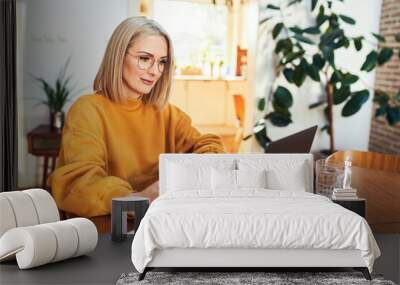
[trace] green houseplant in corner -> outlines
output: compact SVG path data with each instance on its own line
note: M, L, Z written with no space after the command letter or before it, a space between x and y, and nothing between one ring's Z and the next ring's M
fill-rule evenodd
M369 86L361 89L354 86L356 82L361 81L357 74L361 72L369 72L389 61L398 47L387 46L385 38L380 35L372 33L370 37L362 35L349 36L345 30L346 25L356 25L356 21L349 16L337 13L332 7L336 4L340 5L344 0L289 0L281 1L279 6L269 4L265 7L272 14L260 21L260 26L268 21L272 26L271 34L275 42L274 52L277 58L277 63L275 67L276 81L266 97L259 100L257 109L265 113L263 118L256 123L253 132L260 145L264 147L271 140L267 137L266 122L270 121L275 126L283 127L293 122L290 109L294 100L290 90L283 85L293 85L300 89L307 77L321 85L321 95L319 100L311 104L309 108L322 108L327 124L321 129L327 131L330 138L329 152L335 151L333 125L333 108L342 104L341 115L345 117L351 116L359 111L364 103L369 99ZM371 50L364 60L358 71L344 69L335 59L335 52L351 49L358 53L367 43L372 45ZM374 101L380 105L377 111L376 116L385 115L390 124L400 121L400 94L392 100L397 101L389 104L391 97L381 92L375 92ZM306 2L314 19L315 24L311 26L301 27L295 24L289 24L290 10L302 9L301 2ZM272 111L266 111L266 107L272 102ZM281 84L280 78L284 78L287 83ZM400 36L396 35L395 40L400 42ZM375 48L376 42L380 43L379 48Z
M50 125L51 129L61 130L63 126L64 122L65 115L63 110L66 104L69 100L72 95L72 90L70 86L70 82L71 76L66 76L66 71L70 61L69 57L64 66L59 73L53 86L47 81L41 77L39 77L32 75L34 79L40 83L41 87L45 94L45 99L39 102L49 107Z

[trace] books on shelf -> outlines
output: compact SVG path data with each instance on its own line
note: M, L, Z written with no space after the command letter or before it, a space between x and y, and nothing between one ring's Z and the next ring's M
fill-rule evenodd
M335 188L332 195L332 199L337 200L351 200L358 199L357 192L357 190L355 189L345 189Z

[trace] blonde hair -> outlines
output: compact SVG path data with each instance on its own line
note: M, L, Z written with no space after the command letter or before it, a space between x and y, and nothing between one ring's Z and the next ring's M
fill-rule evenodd
M164 29L156 21L143 17L131 17L120 23L113 33L108 43L103 59L96 76L93 84L93 88L96 93L100 93L115 102L122 103L127 99L123 97L123 78L122 74L123 68L123 64L127 51L133 44L136 38L141 35L159 35L164 37L167 43L168 49L168 62L161 76L152 89L150 93L142 97L143 103L154 105L160 109L167 104L170 94L174 66L173 57L173 47L170 38Z

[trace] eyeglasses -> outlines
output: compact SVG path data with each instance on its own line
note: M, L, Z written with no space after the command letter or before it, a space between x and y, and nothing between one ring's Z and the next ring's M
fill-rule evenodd
M155 60L154 56L148 55L133 55L128 52L127 53L127 54L135 58L137 58L137 65L139 69L144 70L148 70L154 65L155 61ZM160 59L157 63L158 72L163 73L165 68L168 63L168 60L164 59Z

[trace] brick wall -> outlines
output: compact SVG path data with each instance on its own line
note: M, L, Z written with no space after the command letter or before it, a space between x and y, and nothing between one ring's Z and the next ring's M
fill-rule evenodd
M383 117L376 119L373 116L371 126L369 146L369 150L372 151L393 154L400 154L400 123L394 126L390 126ZM400 0L382 0L382 11L380 23L380 34L386 37L388 46L395 47L400 45L396 42L395 44L394 35L400 32ZM382 67L377 68L375 88L394 94L396 94L400 88L400 61L397 53L392 58L392 59ZM375 104L373 115L374 116L376 108Z

